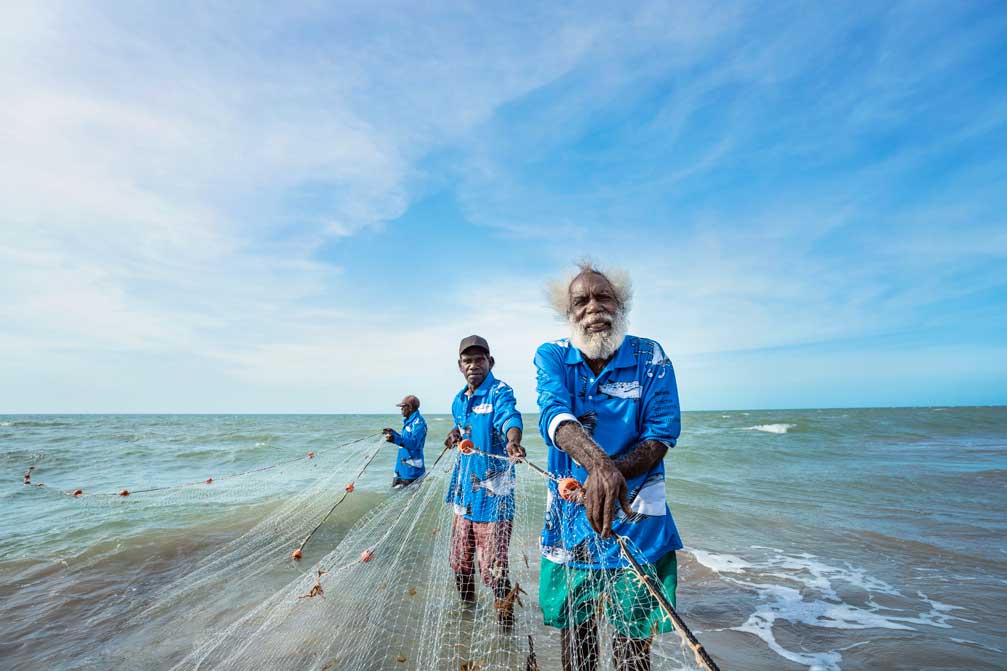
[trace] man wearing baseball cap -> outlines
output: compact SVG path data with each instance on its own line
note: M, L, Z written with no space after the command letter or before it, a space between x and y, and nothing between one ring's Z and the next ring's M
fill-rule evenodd
M385 440L399 446L395 464L395 473L392 484L394 489L399 489L408 485L425 474L424 457L423 453L427 429L426 421L419 413L420 401L415 395L406 395L398 405L404 420L401 434L390 428L383 429Z
M525 455L521 442L523 426L512 388L494 377L491 371L495 363L486 340L477 334L460 340L458 367L467 383L453 399L452 410L455 425L445 441L445 445L462 447L453 467L446 500L454 509L449 559L456 578L456 585L463 603L475 604L475 572L477 560L482 582L493 590L499 623L506 626L514 624L513 605L515 599L508 573L508 554L514 511L514 459Z

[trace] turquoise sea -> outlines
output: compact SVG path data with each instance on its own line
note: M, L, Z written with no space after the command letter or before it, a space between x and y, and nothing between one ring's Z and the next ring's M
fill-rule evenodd
M686 412L680 444L666 457L668 498L687 548L681 555L680 612L725 670L856 669L1007 669L1007 407L951 408ZM0 415L0 564L0 669L102 669L102 651L120 640L140 640L130 628L145 626L129 617L157 587L182 577L212 550L239 536L281 503L334 471L350 480L379 442L375 434L384 426L400 426L401 418L389 415ZM388 499L394 451L387 448L356 481L358 494L328 520L312 542L326 550L334 546L359 518ZM263 597L307 568L288 562L259 587ZM528 458L544 465L544 446L535 429L536 416L526 415ZM451 424L447 415L429 415L428 459ZM165 668L171 660L138 656L133 668ZM535 550L535 536L514 539L511 552ZM196 642L197 634L173 637L179 655ZM222 604L219 622L227 624L228 592L212 594ZM541 516L543 501L529 501L529 515ZM170 631L146 633L166 639ZM30 485L22 484L30 465Z

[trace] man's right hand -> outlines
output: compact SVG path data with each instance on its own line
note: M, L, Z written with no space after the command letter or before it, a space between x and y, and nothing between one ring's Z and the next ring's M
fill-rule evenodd
M629 505L627 484L622 474L611 460L606 460L599 463L592 469L584 485L584 493L583 502L585 506L587 518L593 529L603 538L607 538L611 533L612 524L615 518L616 507L620 506L626 515L631 515L632 511Z
M381 430L384 434L384 438L386 442L394 442L395 435L395 431L390 428L385 428Z
M450 431L445 440L444 444L446 448L452 448L456 446L462 439L461 435L461 431L456 427Z

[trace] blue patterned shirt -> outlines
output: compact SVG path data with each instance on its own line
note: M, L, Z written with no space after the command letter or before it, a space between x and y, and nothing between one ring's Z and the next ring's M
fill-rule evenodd
M414 480L425 474L424 453L424 447L427 430L427 423L417 410L404 419L402 433L393 435L393 442L400 447L397 452L395 467L395 476L400 479L407 480Z
M456 457L445 501L453 505L455 513L475 522L498 522L514 519L514 466L507 461L478 454L463 455L460 451ZM509 385L496 379L491 372L471 396L466 395L467 387L463 388L452 401L452 413L456 426L464 437L473 441L477 450L506 457L507 431L515 427L523 430L523 422L517 409L513 390Z
M573 477L583 484L589 472L553 443L556 429L564 420L578 421L612 459L619 458L646 440L658 440L673 448L680 433L681 423L676 381L672 365L659 344L648 339L628 335L618 350L597 377L584 360L579 350L566 339L544 344L536 352L537 383L540 431L547 445L549 472L558 477ZM549 481L545 522L540 541L543 557L551 561L581 568L613 568L625 565L613 536L602 541L587 521L585 507L560 499L555 482ZM627 480L628 496L634 514L628 517L619 509L612 528L614 532L630 539L649 562L654 562L670 551L680 549L683 545L666 503L663 459L648 472Z

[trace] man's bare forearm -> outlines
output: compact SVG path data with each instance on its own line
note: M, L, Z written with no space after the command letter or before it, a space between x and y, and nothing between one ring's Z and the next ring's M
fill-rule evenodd
M615 465L627 480L646 473L665 457L668 448L665 443L654 440L648 440L641 443L626 454L615 460Z
M555 443L575 460L590 472L600 463L611 459L604 451L587 433L579 424L571 421L562 423L557 429L555 435ZM647 472L663 458L667 452L667 445L660 441L646 440L613 462L625 479L639 476Z
M554 435L554 442L575 461L582 466L590 473L594 471L597 466L607 461L611 462L610 458L598 444L591 438L580 424L572 421L561 423Z

